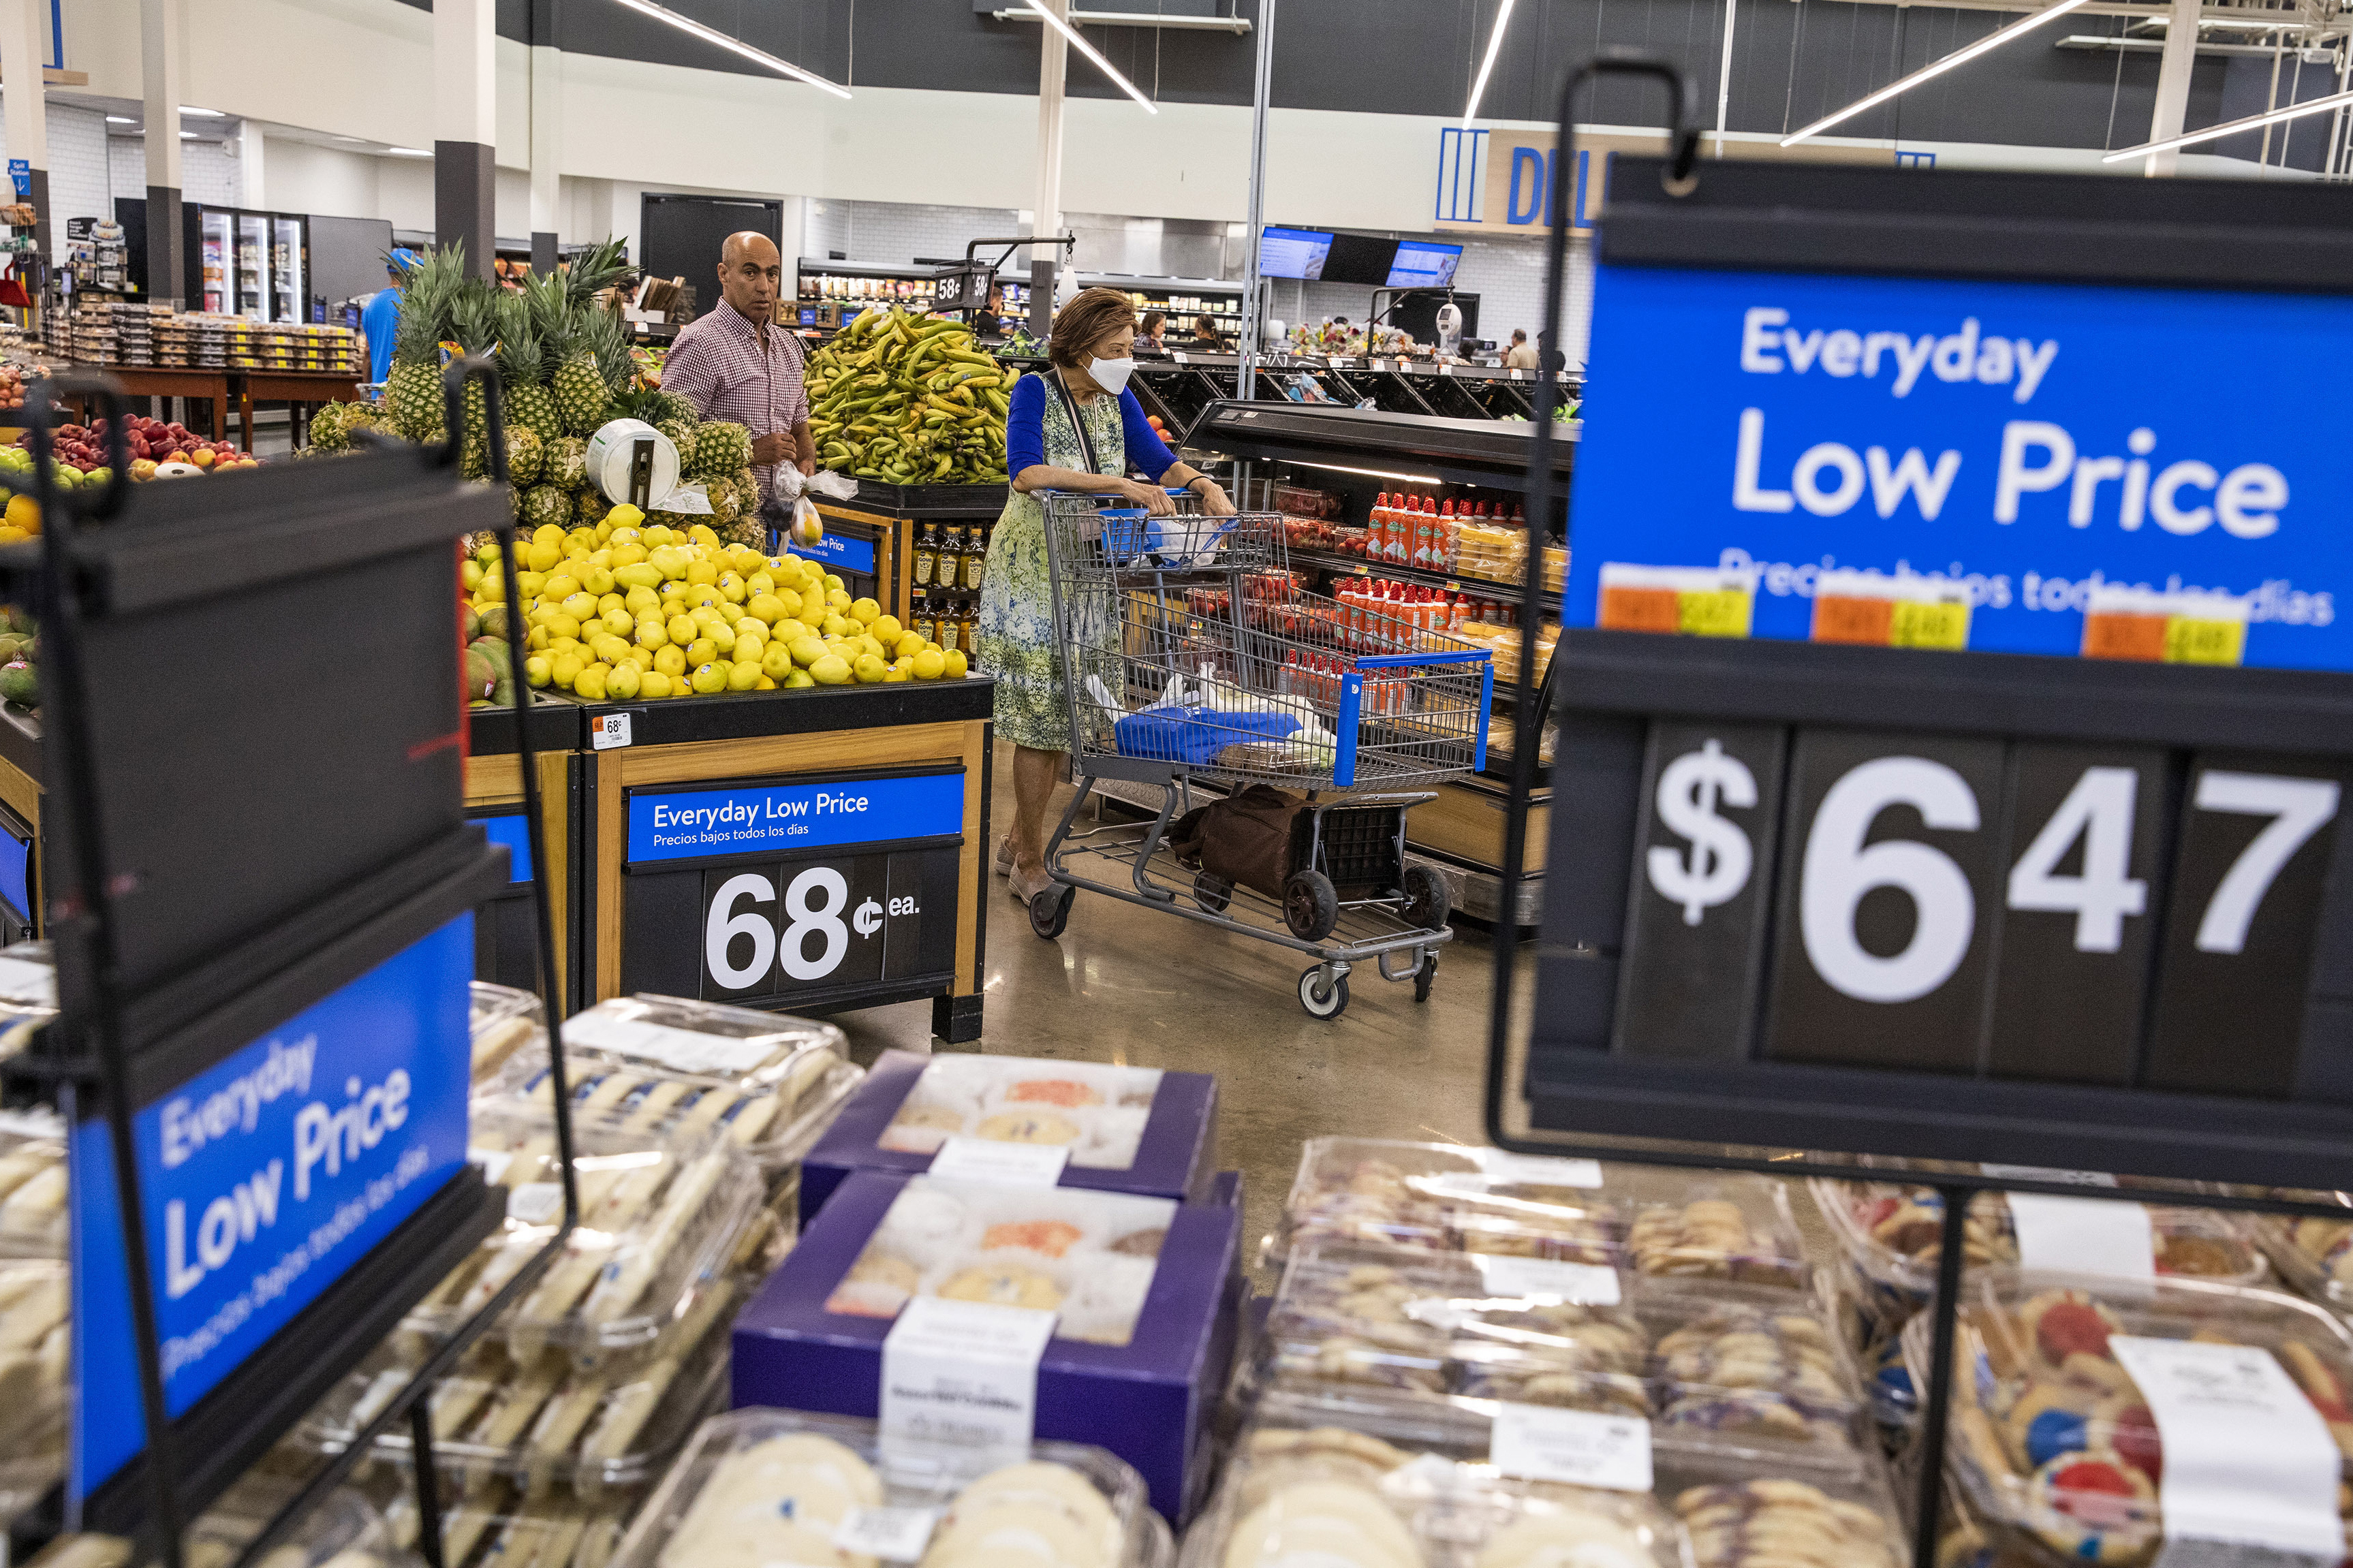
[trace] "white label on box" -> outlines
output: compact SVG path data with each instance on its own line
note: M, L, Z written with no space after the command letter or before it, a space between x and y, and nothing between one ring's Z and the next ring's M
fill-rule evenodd
M2008 1180L2030 1180L2084 1186L2115 1187L2118 1183L2114 1175L2106 1173L2078 1171L2028 1165L1986 1163L1978 1168L1984 1175Z
M913 1562L922 1557L940 1517L939 1510L918 1507L854 1507L849 1508L830 1537L833 1544L846 1552L893 1562Z
M482 1171L485 1182L491 1186L500 1185L512 1164L515 1155L507 1151L484 1149L470 1149L467 1157L469 1163L477 1166Z
M1475 1152L1486 1174L1493 1178L1517 1183L1598 1189L1604 1184L1600 1163L1591 1159L1522 1155L1494 1149L1482 1149Z
M0 1000L51 1007L57 1005L56 973L52 966L8 957L0 957Z
M510 1191L507 1206L507 1217L523 1225L535 1226L554 1223L563 1212L563 1189L560 1182L526 1183Z
M1539 1299L1582 1305L1614 1306L1621 1301L1621 1286L1616 1269L1602 1266L1508 1256L1476 1254L1472 1258L1482 1276L1485 1288L1491 1296Z
M733 1076L751 1072L768 1061L777 1048L773 1042L744 1040L621 1017L592 1010L575 1016L563 1025L565 1044L602 1048L650 1062L675 1071Z
M954 1444L977 1449L1002 1449L1025 1459L1033 1434L1038 1368L1057 1321L1055 1312L918 1296L908 1301L882 1343L879 1412L881 1436L885 1443Z
M953 1135L946 1139L935 1155L928 1171L931 1176L1028 1187L1050 1187L1058 1184L1068 1161L1069 1147L1060 1145L1018 1144L966 1135Z
M2155 1279L2155 1242L2149 1212L2141 1205L2114 1200L2017 1193L2007 1194L2021 1266L2032 1269L2054 1269L2147 1280Z
M631 743L630 715L625 711L597 716L593 720L591 729L592 749L598 751L626 747Z
M2260 1347L2116 1335L2108 1341L2113 1353L2137 1384L2158 1428L2165 1460L2159 1495L2168 1542L2193 1540L2228 1543L2336 1563L2344 1556L2343 1526L2336 1509L2341 1458L2327 1426L2269 1350Z
M1577 1410L1504 1403L1499 1405L1491 1437L1491 1460L1504 1475L1637 1492L1650 1492L1653 1484L1649 1424L1640 1417L1602 1415Z

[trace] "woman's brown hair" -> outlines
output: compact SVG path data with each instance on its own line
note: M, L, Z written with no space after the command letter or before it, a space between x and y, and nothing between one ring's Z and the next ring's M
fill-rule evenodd
M1105 287L1088 288L1053 315L1048 347L1050 361L1060 367L1081 369L1095 346L1124 326L1134 326L1136 318L1129 295Z

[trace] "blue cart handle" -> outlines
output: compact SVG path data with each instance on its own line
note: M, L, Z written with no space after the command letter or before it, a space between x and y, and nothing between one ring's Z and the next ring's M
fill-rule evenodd
M1436 651L1428 653L1385 655L1357 658L1353 666L1358 669L1395 668L1431 664L1463 664L1488 661L1492 658L1487 650L1463 650L1460 651Z

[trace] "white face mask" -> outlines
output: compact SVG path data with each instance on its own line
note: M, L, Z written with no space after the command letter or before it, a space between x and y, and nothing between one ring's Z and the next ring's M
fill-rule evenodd
M1087 374L1104 392L1116 395L1124 391L1135 367L1134 358L1106 359L1091 357Z

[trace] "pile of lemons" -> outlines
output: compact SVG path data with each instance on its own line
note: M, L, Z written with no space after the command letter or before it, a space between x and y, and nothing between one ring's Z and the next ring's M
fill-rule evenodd
M968 665L962 651L945 651L900 625L871 599L850 599L839 578L799 556L767 557L744 545L724 543L707 524L678 530L646 522L638 508L623 504L593 527L542 526L519 545L517 593L509 601L499 548L488 544L464 563L460 579L482 634L502 636L509 602L522 605L527 628L526 679L532 688L558 688L587 700L658 699L785 689L964 678Z

